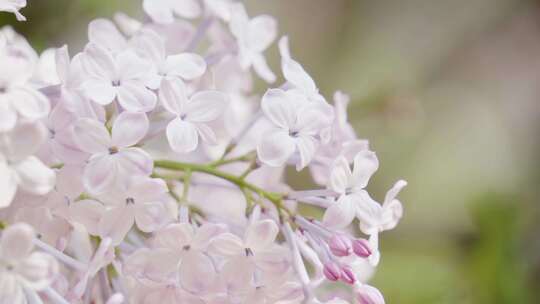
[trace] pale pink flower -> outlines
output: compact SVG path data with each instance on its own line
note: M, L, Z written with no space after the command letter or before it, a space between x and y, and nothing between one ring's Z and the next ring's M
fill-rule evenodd
M147 176L152 172L153 162L149 154L140 148L134 147L145 135L148 129L148 119L144 113L136 113L122 112L113 123L112 136L101 122L86 118L79 119L75 124L73 130L76 142L80 149L92 155L91 156L84 170L83 181L85 188L91 193L100 194L111 188L116 182L125 183L128 178L134 175Z
M257 271L265 272L267 276L276 275L283 275L289 269L290 265L287 254L275 242L279 229L274 221L269 219L253 222L246 228L243 239L232 233L224 233L215 237L210 244L209 251L214 254L224 257L226 261L220 272L220 279L227 287L229 293L234 294L241 294L246 292L255 287L245 283L252 281L254 273Z
M89 76L83 83L82 87L86 95L95 102L101 105L107 105L116 100L126 111L135 112L147 112L153 110L156 104L157 98L155 94L146 87L148 69L151 69L151 64L137 56L134 51L128 50L124 51L113 57L111 53L96 44L89 44L85 49L82 63L84 69Z
M163 180L155 178L141 177L133 177L125 188L119 190L107 196L106 202L108 205L103 213L98 225L98 229L100 237L111 237L113 244L119 244L130 230L135 223L142 232L152 232L158 229L168 222L172 220L163 201L164 195L168 192L168 188Z
M266 15L260 15L250 19L247 14L244 5L238 2L231 5L230 30L237 40L239 61L242 68L246 70L252 67L261 78L270 83L275 81L276 77L269 67L263 53L271 44L277 36L277 23L273 17Z
M174 119L168 123L166 133L169 144L173 151L181 153L186 153L194 151L197 147L199 143L199 137L205 142L214 145L217 141L214 131L206 124L216 119L224 112L228 104L228 96L218 91L210 90L197 92L190 97L187 96L186 87L182 81L163 80L159 95L162 104L168 112L175 115Z
M294 91L284 91L280 89L269 89L262 98L261 106L266 118L272 122L273 126L262 138L257 148L257 153L260 160L267 165L276 167L284 165L294 154L298 155L299 159L296 163L296 169L300 170L310 163L320 142L319 134L322 129L326 127L328 122L325 114L321 107L316 104L308 102L304 95Z
M354 166L352 172L347 160L343 157L339 157L336 161L330 177L329 188L340 195L338 198L326 211L323 218L323 223L330 227L342 228L347 226L353 221L356 216L358 208L363 204L367 204L365 196L367 193L364 189L372 175L378 168L378 161L375 153L368 151L362 151L357 154L354 160Z

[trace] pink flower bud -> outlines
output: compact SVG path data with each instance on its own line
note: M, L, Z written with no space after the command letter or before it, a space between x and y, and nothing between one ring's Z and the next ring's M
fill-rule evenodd
M343 266L341 270L341 275L340 279L344 282L348 284L353 285L356 281L356 277L353 272L351 268L347 266Z
M363 239L356 239L352 241L352 247L353 251L357 256L365 258L369 257L372 253L369 242L367 240Z
M336 234L330 238L328 244L331 251L335 256L342 257L350 255L352 251L352 242L347 236Z
M369 285L362 285L356 290L358 302L360 304L385 304L385 302L384 298L378 289Z
M326 278L331 281L335 281L339 280L341 275L341 271L340 266L335 263L330 261L324 264L323 272Z

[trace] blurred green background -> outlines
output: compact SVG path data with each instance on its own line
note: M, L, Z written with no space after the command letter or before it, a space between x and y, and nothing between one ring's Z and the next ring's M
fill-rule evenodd
M540 303L540 220L538 204L540 173L537 160L540 153L540 35L540 4L535 1L503 0L286 0L262 1L245 1L251 15L267 13L279 18L281 33L290 35L293 54L315 78L323 93L329 98L337 88L349 93L352 99L349 111L355 128L361 137L369 139L382 164L369 187L373 195L381 200L388 188L399 178L407 179L409 185L400 197L405 206L405 216L398 229L385 233L382 238L383 260L373 282L385 293L388 303ZM37 49L69 43L72 50L80 50L86 39L86 24L95 17L110 17L117 9L141 17L140 0L29 0L29 7L22 11L30 21L18 24L10 14L0 14L0 25L10 24L27 36ZM270 52L271 60L277 68L277 49L274 45ZM298 186L304 179L296 177L292 182Z

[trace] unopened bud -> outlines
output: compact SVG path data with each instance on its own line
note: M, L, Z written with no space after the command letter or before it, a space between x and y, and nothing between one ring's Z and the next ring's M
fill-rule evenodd
M385 302L384 298L379 290L369 285L363 285L359 287L356 290L358 302L360 304L385 304Z
M360 257L365 258L369 257L372 253L369 242L367 240L363 239L356 239L352 241L352 247L353 251L356 255Z
M341 270L341 275L340 279L344 282L348 284L353 285L356 281L356 277L353 272L351 268L347 266L343 266Z
M342 257L350 255L352 251L352 242L347 236L336 234L329 239L328 243L330 250L335 256Z
M336 281L340 279L341 274L341 270L339 266L335 263L330 261L324 264L323 272L326 278L331 281Z

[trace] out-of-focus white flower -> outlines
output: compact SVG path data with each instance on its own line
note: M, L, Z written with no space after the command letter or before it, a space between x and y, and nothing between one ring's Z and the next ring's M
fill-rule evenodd
M17 58L15 55L3 54L0 49L0 68L3 72L0 75L0 132L8 131L14 128L19 119L34 121L38 120L44 117L49 113L50 107L48 99L41 93L28 85L27 82L32 75L28 68L29 62L25 59Z
M294 91L284 91L280 89L271 89L266 92L262 99L261 106L266 118L272 122L273 126L261 140L257 148L257 152L260 160L264 163L270 166L283 166L296 152L300 159L296 164L297 170L300 170L310 163L315 153L320 141L318 136L321 130L327 126L328 120L324 112L321 107L313 103L308 102L304 95Z
M183 81L163 80L159 93L160 101L167 111L176 116L167 126L166 132L170 147L176 152L183 153L192 152L197 148L199 141L199 137L205 142L213 145L217 142L214 131L206 124L216 119L225 111L228 104L228 95L215 90L200 91L194 94L190 97L187 96L186 87Z
M145 135L148 129L148 119L144 113L135 113L123 112L116 119L113 125L112 136L101 122L87 118L79 119L75 124L73 129L75 141L81 150L92 155L84 170L83 181L85 187L90 193L99 194L108 190L117 182L125 184L132 175L147 176L152 172L153 163L149 154L140 148L134 147Z
M95 44L89 44L85 49L82 61L84 70L88 73L89 77L83 82L82 87L86 95L95 102L101 105L108 105L116 99L122 108L131 112L147 112L153 110L156 104L157 98L153 92L146 88L147 74L151 67L150 63L143 60L132 51L130 50L120 53L114 58L110 53L101 47Z
M252 67L261 78L270 83L275 81L276 77L269 67L263 53L277 37L277 23L273 17L266 15L258 15L250 20L242 3L233 3L230 24L231 33L236 37L238 45L238 54L241 67L245 69Z
M198 17L201 13L201 8L199 2L196 0L143 0L143 8L146 14L148 14L152 20L157 23L172 23L174 20L174 16L177 15L181 17L190 19Z
M41 124L24 123L18 125L8 133L0 133L0 208L9 206L17 190L21 189L27 192L38 195L43 195L51 191L55 183L55 172L46 166L36 157L32 156L39 148L39 144L43 142L46 132Z
M25 0L0 0L0 11L4 11L14 13L18 21L26 21L26 17L22 15L19 11L19 10L27 6L27 1Z
M338 198L326 211L323 219L323 223L330 227L342 228L348 226L356 216L358 208L362 205L367 204L365 195L368 193L364 190L372 176L378 168L378 160L374 152L368 151L362 151L355 156L353 170L351 171L348 161L343 157L339 157L336 161L333 168L330 179L329 188L339 194Z
M23 223L19 223L5 229L2 234L0 242L0 298L2 303L27 303L26 294L26 290L39 291L48 287L58 272L58 265L55 259L49 255L41 252L33 252L35 235L31 226Z

